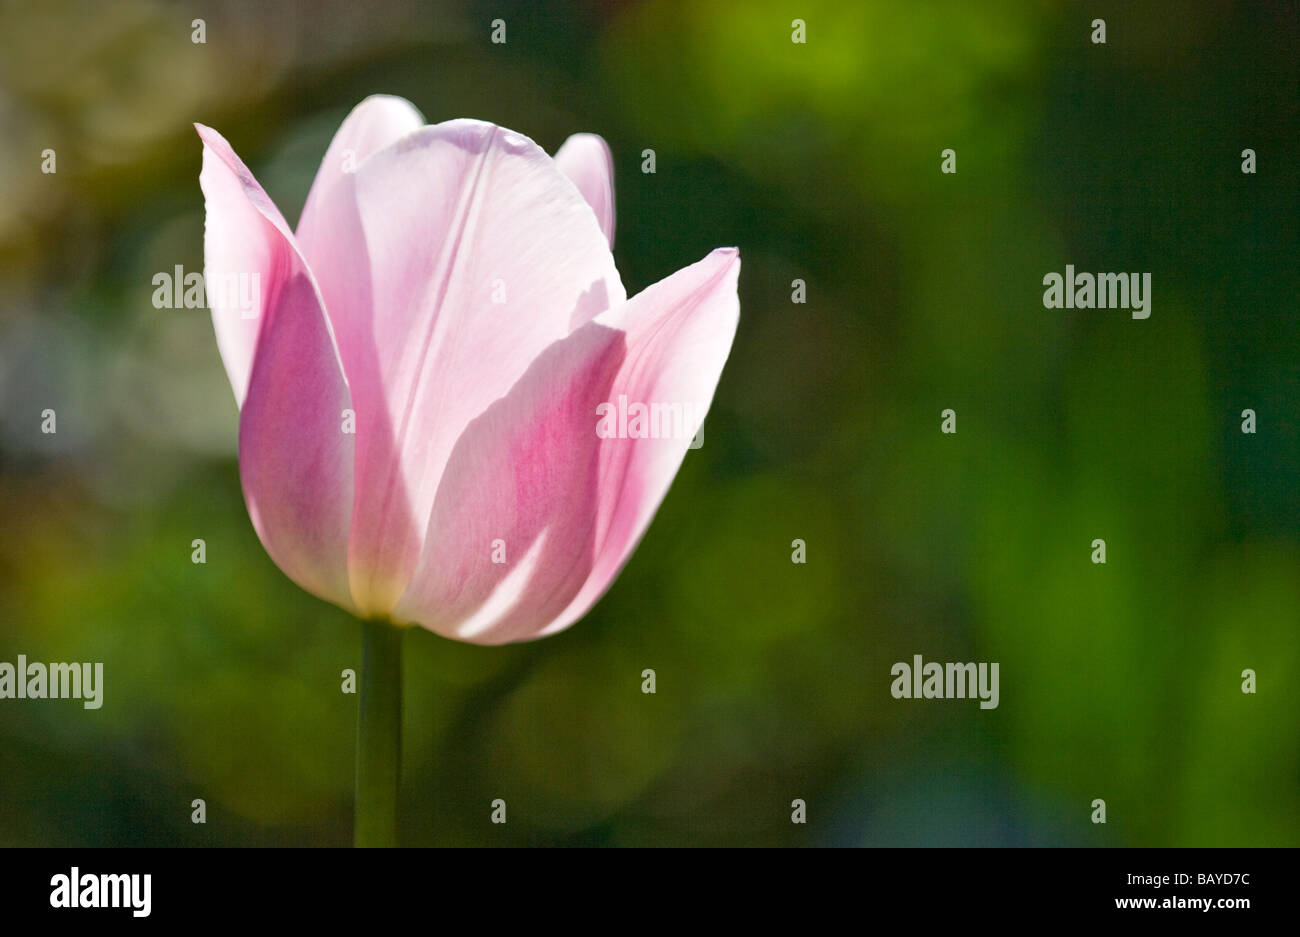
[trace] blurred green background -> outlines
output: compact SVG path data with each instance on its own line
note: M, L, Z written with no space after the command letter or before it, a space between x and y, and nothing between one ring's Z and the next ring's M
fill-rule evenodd
M292 224L338 123L368 93L403 94L432 121L473 116L523 131L552 152L573 131L600 132L615 151L619 266L630 294L725 244L741 247L741 327L704 435L622 578L582 623L545 642L492 649L455 644L418 630L408 637L402 840L407 844L796 845L1300 845L1300 329L1296 326L1298 21L1294 3L775 2L284 4L115 0L4 5L0 28L0 660L104 661L105 705L0 700L0 845L349 844L356 698L340 693L340 670L360 667L359 623L298 589L267 558L246 516L235 460L237 412L204 310L153 309L154 273L203 269L199 120L226 135ZM917 653L932 661L1000 661L1001 706L892 699L890 666ZM1070 263L1082 270L1152 272L1152 315L1043 309L1041 277ZM956 149L958 174L940 174L940 150ZM808 825L789 822L794 797L808 801ZM1090 563L1092 539L1107 539L1108 564ZM496 797L510 805L505 827L488 821ZM942 409L956 409L958 434L940 434ZM192 798L207 800L207 824L190 823ZM1258 411L1258 434L1240 432L1242 409ZM1092 799L1106 799L1108 824L1090 823ZM191 564L192 539L207 540L207 565ZM658 693L640 693L642 669L657 670ZM1241 693L1242 669L1257 670L1259 693ZM1258 174L1240 172L1243 148L1258 152ZM57 410L57 435L39 431L44 408ZM206 45L191 43L192 18L206 19ZM791 43L792 18L806 20L807 44ZM807 304L791 303L792 279L807 281ZM39 171L44 148L56 149L57 174ZM507 44L488 41L496 17L507 22ZM1096 17L1106 18L1107 44L1089 41ZM793 539L807 541L807 564L791 563ZM645 147L656 149L657 173L640 172Z

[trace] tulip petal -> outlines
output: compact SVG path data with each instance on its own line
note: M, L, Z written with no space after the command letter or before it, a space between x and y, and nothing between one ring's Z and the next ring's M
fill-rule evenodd
M399 620L416 621L448 637L493 644L517 639L562 613L585 581L594 551L595 519L591 506L598 479L600 440L595 433L597 405L606 400L625 355L624 335L617 330L591 323L545 349L513 389L468 426L454 449L438 489L417 574L394 614Z
M389 612L406 588L418 560L438 483L453 446L471 420L508 392L544 348L626 297L607 244L590 209L548 156L526 137L481 121L458 120L421 129L376 152L336 184L334 197L321 201L318 223L326 233L313 247L313 263L327 308L334 309L340 350L357 410L356 488L350 554L352 592L363 612Z
M207 270L257 279L257 334L248 342L249 329L234 330L226 310L214 310L214 325L237 395L243 392L239 436L239 472L250 517L267 553L286 574L307 591L352 610L346 563L352 500L353 437L343 432L343 411L351 407L351 396L317 286L281 215L231 147L216 131L196 124L205 147L201 184L208 204L205 243Z
M313 248L321 239L330 235L319 225L320 201L333 197L334 187L342 177L351 173L371 154L424 125L425 120L416 107L404 98L388 95L371 95L356 106L345 119L336 133L321 163L303 209L296 234L301 251L309 263L314 265Z
M570 136L555 154L555 160L560 170L572 180L594 212L611 248L614 240L615 224L615 206L613 176L614 171L612 155L605 140L596 134L582 133Z
M595 322L624 330L629 351L615 384L615 391L629 400L682 406L686 425L666 438L606 439L602 448L595 561L588 579L569 607L538 636L553 634L576 622L607 591L645 532L663 500L710 405L735 337L739 319L738 279L741 262L736 248L722 248L643 291L623 306L597 318Z
M609 587L649 524L670 485L710 403L733 340L738 318L738 253L730 249L718 251L658 283L548 348L514 387L468 427L451 456L434 504L419 567L395 614L446 636L477 643L496 644L534 638L558 631L580 618ZM676 410L682 419L658 438L622 438L597 434L599 406L620 398Z
M204 146L200 183L205 199L204 275L218 347L239 406L244 403L261 326L266 314L265 299L272 294L270 280L280 261L283 242L290 235L282 215L226 141L213 129L195 124ZM251 305L242 301L251 297Z

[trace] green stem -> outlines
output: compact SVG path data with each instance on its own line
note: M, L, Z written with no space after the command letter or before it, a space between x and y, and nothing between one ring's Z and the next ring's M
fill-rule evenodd
M363 622L363 660L360 678L354 841L356 847L392 847L397 845L397 800L400 772L402 687L401 680L401 643L405 630L386 621L371 620Z

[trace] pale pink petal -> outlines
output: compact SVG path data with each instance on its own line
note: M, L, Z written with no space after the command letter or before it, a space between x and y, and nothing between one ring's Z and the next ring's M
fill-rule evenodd
M261 332L251 342L217 311L213 312L218 335L238 395L244 386L239 435L239 467L250 518L269 555L290 578L313 594L352 610L346 563L352 500L353 437L343 432L344 411L352 406L342 366L315 282L281 216L242 161L215 130L197 126L205 147L201 181L207 204L207 269L256 278L258 318L252 320Z
M468 423L508 391L545 347L625 298L608 246L590 209L543 151L523 135L482 122L459 120L420 129L372 155L336 184L333 197L320 201L312 263L327 307L335 311L339 346L357 410L356 492L350 550L351 591L365 614L389 611L404 591L418 559L438 482L452 448Z
M417 575L394 613L398 620L415 621L448 637L493 644L526 638L564 611L587 578L595 551L596 519L593 508L600 464L600 440L595 433L597 406L607 399L625 355L624 334L591 322L543 351L513 389L468 426L456 445L439 486Z
M371 154L424 125L424 118L412 103L403 98L389 95L371 95L356 106L345 119L336 133L321 163L303 209L296 234L301 251L308 262L314 266L313 249L320 238L330 236L330 232L322 230L319 224L320 202L331 197L335 186L342 177L351 173ZM331 317L336 317L342 311L330 310Z
M612 247L615 229L615 208L612 153L604 139L594 134L582 133L570 136L555 154L555 161L559 167L574 183L594 212L609 243Z
M245 166L215 130L195 124L204 145L200 184L205 196L204 278L211 305L217 344L238 404L243 406L260 328L265 316L264 301L270 294L267 284L275 274L289 230L281 214ZM261 288L252 291L255 276Z
M740 262L735 249L724 249L660 282L547 349L512 390L470 425L456 445L438 490L418 571L395 614L446 636L488 645L530 639L560 630L580 618L607 589L645 531L671 483L710 403L738 323L737 280ZM659 438L602 438L597 431L601 404L616 404L621 395L632 403L660 406ZM661 417L670 411L679 419L673 424Z

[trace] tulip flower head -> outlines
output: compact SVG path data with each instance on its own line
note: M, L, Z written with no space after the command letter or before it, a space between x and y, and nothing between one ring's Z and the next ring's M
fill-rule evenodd
M585 133L570 138L552 158L526 136L489 123L457 119L428 127L410 102L378 95L365 100L346 118L325 155L295 233L222 135L198 124L204 148L200 182L206 201L205 278L247 278L260 285L252 311L214 293L212 311L218 346L240 408L239 469L249 516L269 556L299 586L360 616L416 624L458 640L494 645L551 635L582 617L612 583L657 511L710 404L738 323L738 251L723 247L628 299L611 255L615 216L611 153L602 139Z

